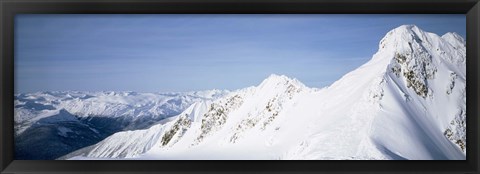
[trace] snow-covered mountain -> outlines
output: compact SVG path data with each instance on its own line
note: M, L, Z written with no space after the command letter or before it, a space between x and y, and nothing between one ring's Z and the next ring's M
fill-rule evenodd
M304 90L310 90L298 81L290 79L285 76L272 75L262 82L260 86L247 88L229 93L229 94L212 102L207 101L197 102L169 122L162 124L155 125L149 129L116 133L94 146L83 149L72 154L84 154L91 157L109 158L130 157L146 152L156 145L160 144L163 147L173 146L175 144L196 145L204 141L203 139L215 134L230 120L235 119L239 124L235 125L236 129L234 132L230 132L229 141L235 142L237 138L241 137L244 131L252 128L257 124L262 124L261 129L265 129L275 118L282 109L282 106L285 102L292 101L293 97ZM132 137L133 139L125 138Z
M153 121L157 121L172 116L176 115L181 112L193 103L198 101L215 99L229 92L228 91L216 90L211 90L207 91L203 91L176 93L147 93L125 92L80 92L76 91L60 92L42 92L21 94L15 95L15 119L17 134L21 133L32 124L43 118L57 114L61 109L76 116L80 119L111 118L120 119L124 122L128 122L133 125L128 125L132 129L138 129L144 125L134 125L136 122L146 123L142 119Z
M378 52L365 64L344 76L329 87L318 89L307 87L297 80L281 75L272 75L263 81L260 85L231 92L227 95L209 102L197 102L180 114L164 122L143 130L119 132L94 145L83 148L60 159L102 159L106 158L125 159L423 159L465 159L466 147L465 124L466 110L466 62L465 41L458 34L448 33L442 36L423 31L414 25L404 25L390 31L380 42Z
M119 131L145 129L160 122L165 119L179 114L192 104L199 101L207 101L223 96L229 91L215 90L177 93L147 93L125 92L78 92L74 91L62 92L43 92L19 94L15 96L15 104L14 117L15 125L16 159L54 159L80 148L94 144L114 133ZM38 151L33 147L44 147L50 150Z

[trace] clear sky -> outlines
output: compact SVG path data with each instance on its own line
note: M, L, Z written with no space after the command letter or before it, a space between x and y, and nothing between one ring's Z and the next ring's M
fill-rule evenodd
M331 84L345 74L368 61L377 50L379 42L388 31L403 24L414 24L426 31L442 35L447 32L456 32L465 38L466 34L466 19L464 15L273 15L164 15L17 15L15 21L15 92L58 91L74 90L83 91L123 91L156 92L189 91L213 89L237 89L257 85L272 73L285 75L296 78L310 87L323 87Z

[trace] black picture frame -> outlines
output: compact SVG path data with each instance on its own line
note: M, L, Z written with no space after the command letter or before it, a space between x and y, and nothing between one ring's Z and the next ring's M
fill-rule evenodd
M479 60L480 22L480 4L478 0L379 0L245 0L241 1L229 0L81 0L45 0L41 1L29 0L0 0L0 17L1 35L0 50L1 56L0 63L1 67L0 110L0 173L244 173L343 173L479 173L479 142L480 136L478 127L479 123L478 90ZM465 14L467 21L467 121L467 160L455 161L346 161L178 161L69 161L13 160L14 154L13 135L14 63L14 15L19 14L138 14L193 14L202 13L225 14L293 14L297 13L304 14L326 13L333 14L457 14Z

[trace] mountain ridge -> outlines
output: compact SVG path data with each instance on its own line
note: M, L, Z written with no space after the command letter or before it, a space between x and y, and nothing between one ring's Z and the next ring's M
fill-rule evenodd
M157 159L293 159L340 160L351 159L396 160L413 159L418 160L443 159L464 160L466 156L465 116L466 108L465 46L463 38L454 33L447 33L441 36L424 31L414 25L402 25L388 32L379 43L379 49L368 62L348 73L329 86L319 89L308 87L296 79L282 75L272 74L256 86L236 90L214 99L206 101L202 100L194 102L180 113L146 129L118 132L95 144L78 150L60 158L77 160L86 159L138 159L142 160Z
M451 127L457 122L461 123L462 108L456 122L446 129L445 122L450 122L457 108L451 106L440 108L442 104L449 103L450 98L461 99L452 102L463 108L462 97L465 79L462 73L464 62L463 48L455 48L461 40L454 34L446 34L444 38L432 33L425 32L414 25L404 25L390 31L380 42L378 51L369 62L347 74L331 85L318 91L310 90L302 84L285 76L271 75L255 88L240 95L232 93L233 97L213 101L218 105L212 105L200 122L189 122L189 127L177 142L167 147L155 146L143 155L137 156L138 159L176 159L180 156L196 159L207 153L214 159L246 159L250 157L232 152L231 157L220 155L216 149L245 152L242 148L253 150L260 159L432 159L464 159L462 135L453 136L453 129L460 133L462 125ZM239 99L230 107L223 107L223 103L228 106L230 99ZM437 110L443 110L446 115L439 117ZM410 143L415 149L406 148ZM391 138L393 134L397 135L395 140ZM460 139L452 141L452 136ZM385 127L385 124L396 128ZM195 138L199 133L201 138ZM265 105L265 109L258 109Z
M390 31L380 42L378 52L374 54L370 61L342 77L331 85L319 90L312 90L296 80L282 75L272 74L257 86L246 90L239 90L216 100L207 108L201 119L186 121L182 133L174 132L175 141L165 142L159 141L144 153L135 155L127 159L465 159L464 145L466 140L464 135L465 97L465 53L458 35L447 33L444 38L432 33L426 32L414 25L404 25ZM69 159L91 159L91 157L110 158L119 158L114 155L76 155ZM108 142L104 142L104 146L110 146ZM183 119L177 118L177 123Z

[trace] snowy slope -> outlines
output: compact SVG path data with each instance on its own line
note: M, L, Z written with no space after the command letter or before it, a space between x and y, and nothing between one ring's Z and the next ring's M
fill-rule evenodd
M144 138L150 141L145 143L135 143L141 147L134 147L130 149L144 148L144 144L154 144L158 147L165 148L175 148L183 145L187 148L191 145L196 145L201 144L211 138L211 136L221 132L221 129L228 126L234 128L233 130L228 132L228 138L221 140L226 143L233 142L244 136L244 133L256 126L261 130L265 130L271 123L282 109L284 103L293 101L293 98L297 95L304 92L311 91L297 80L288 78L286 76L272 75L256 87L251 87L229 93L229 94L210 103L201 102L193 105L169 123L154 126L147 130L138 130L131 134L118 133L95 145L94 149L114 149L119 145L122 149L132 144L125 137L135 137L142 136L147 132L152 132L152 134L160 134L163 138ZM132 149L130 154L105 153L104 151L92 151L82 154L91 157L110 158L127 157L134 156L138 153ZM162 129L170 126L185 119L189 121L185 132L171 131L171 127L168 131ZM173 138L167 138L171 135L163 132L171 132ZM189 117L181 117L186 114ZM153 147L148 146L147 150ZM91 147L86 149L93 149Z
M193 104L183 112L176 116L165 119L160 123L147 129L141 130L119 132L114 134L106 139L93 146L82 149L72 153L68 156L85 155L95 157L111 157L120 158L130 157L147 152L150 149L158 142L167 142L175 140L177 132L188 128L191 121L196 119L200 115L206 112L207 105L212 102L208 101L201 101ZM167 140L165 134L172 134Z
M272 75L257 86L234 91L201 107L192 107L170 121L153 126L149 129L118 133L99 143L66 156L67 159L99 159L112 158L135 159L423 159L465 159L465 119L466 103L465 41L456 33L448 33L441 37L435 34L426 32L413 25L404 25L390 31L380 42L378 52L365 64L344 76L330 86L322 89L308 88L297 80L280 75ZM113 151L120 148L122 153ZM131 137L136 142L130 142Z
M456 119L465 119L465 46L463 40L454 41L443 39L432 33L427 33L412 25L404 25L389 32L380 43L379 50L368 63L348 74L328 88L326 92L334 96L323 99L339 100L341 104L333 104L331 108L341 108L350 112L338 113L325 113L337 118L342 117L339 122L333 123L338 130L332 132L328 131L319 131L296 149L303 149L293 153L293 157L299 159L428 159L465 159L465 149L460 148L465 142L465 122L453 126L460 135L450 143L445 135L449 123ZM346 108L338 105L344 105L351 106ZM345 122L343 126L338 126L341 122ZM450 43L463 44L454 46ZM459 139L464 142L457 143ZM344 96L349 98L340 99ZM325 109L331 111L336 109Z
M209 91L188 92L180 93L146 93L124 92L77 92L73 91L65 92L44 92L21 94L15 95L15 129L16 159L54 159L81 148L97 143L107 137L119 131L143 129L162 122L167 118L174 116L180 113L195 102L211 100L223 96L229 91L213 90ZM39 151L35 149L42 148L47 150Z
M421 31L417 26L403 26L387 34L384 40L385 52L391 53L391 49L395 50L394 59L390 62L388 69L383 78L385 82L383 98L380 104L382 108L375 121L372 132L376 144L393 152L398 156L409 159L465 159L465 126L466 94L465 43L461 37L453 33L448 33L441 37L434 34ZM414 150L403 150L405 141L417 148ZM454 136L448 134L453 128L458 135ZM385 125L398 124L404 126L390 127ZM402 43L400 44L388 44L390 43Z

